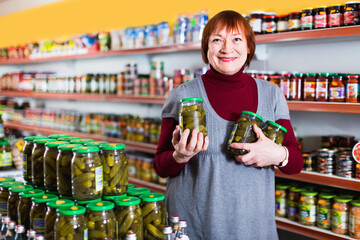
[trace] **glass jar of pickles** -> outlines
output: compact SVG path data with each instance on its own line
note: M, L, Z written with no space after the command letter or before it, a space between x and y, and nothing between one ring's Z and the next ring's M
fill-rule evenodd
M253 130L253 125L256 124L259 128L263 120L263 118L259 115L255 113L248 111L242 111L239 120L235 123L228 141L227 146L227 150L234 155L244 155L248 152L247 151L242 149L235 149L229 146L233 143L252 143L257 141L257 138L255 133Z
M1 141L0 142L0 170L7 170L12 168L13 160L12 155L10 142L3 140Z
M34 146L32 152L31 158L32 166L32 182L35 188L36 187L44 187L44 163L43 158L45 150L45 144L48 142L54 142L57 140L53 139L46 138L44 139L37 139L32 142L34 142Z
M140 199L136 197L122 197L124 198L119 198L115 200L116 207L115 208L116 220L118 223L118 239L123 239L126 237L126 233L130 230L136 234L137 239L143 239L143 217L142 212L140 206Z
M82 206L73 206L69 207L65 207L59 208L58 213L59 213L56 219L54 227L55 240L70 239L88 239L88 229L87 222L85 216L86 208Z
M47 208L46 203L53 200L57 200L58 198L59 197L53 194L45 194L41 196L36 196L32 197L32 202L33 200L32 206L30 212L30 228L36 230L37 234L44 235L45 233L45 216Z
M332 211L333 199L335 196L335 195L327 193L321 193L320 192L319 197L317 204L317 226L324 229L331 229L331 221Z
M30 212L32 205L32 197L45 195L44 194L46 193L42 190L40 189L34 189L30 190L26 190L26 191L19 194L19 202L17 207L18 217L18 223L24 225L26 229L30 229Z
M264 127L263 126L263 131L264 135L274 142L279 145L282 145L285 133L287 133L287 132L286 128L285 128L279 124L271 121L266 121L266 123Z
M31 160L32 150L34 145L33 141L37 139L43 139L47 137L35 136L30 136L24 138L25 141L22 154L23 154L23 176L24 180L28 183L32 183L32 164Z
M24 185L24 183L22 182L17 181L13 181L11 182L4 182L0 184L0 212L2 215L3 216L8 216L8 204L9 192L9 188L17 186Z
M317 192L308 191L305 191L301 192L301 195L299 203L299 223L305 225L315 226L316 222L316 212L317 196Z
M110 239L117 239L116 234L116 223L114 211L113 212L114 207L114 203L109 201L103 201L95 203L89 203L86 207L88 210L86 214L87 224L89 231L89 239L97 240Z
M19 199L19 194L24 191L33 189L33 187L29 185L19 185L21 186L16 186L9 188L9 194L7 207L8 215L11 219L17 223L18 223L18 213L17 209L20 198Z
M303 190L305 189L296 187L292 187L289 189L289 193L287 199L287 216L290 220L297 221L298 221L299 217L299 205L300 195L301 191L305 191Z
M349 219L350 203L352 200L352 198L344 197L338 196L340 197L335 198L332 208L332 231L336 233L345 235L348 234L349 230Z
M355 200L351 202L351 205L349 219L349 235L354 238L359 239L360 239L360 200Z
M100 157L99 156L99 147L80 147L73 149L74 155L73 153L71 168L72 195L75 200L91 200L101 198L103 191L103 169Z
M286 213L287 205L286 206L287 200L288 190L289 186L287 185L280 184L276 184L275 189L275 215L281 217L286 217Z
M125 153L125 145L121 144L111 143L113 144L104 145L100 147L101 151L100 152L100 156L103 167L104 174L103 185L104 183L103 196L109 196L120 195L125 194L127 190L128 180L128 164L127 159Z

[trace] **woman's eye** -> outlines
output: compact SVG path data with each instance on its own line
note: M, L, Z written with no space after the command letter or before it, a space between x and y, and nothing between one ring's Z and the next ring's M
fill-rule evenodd
M241 41L241 38L236 38L233 40L237 41Z
M213 42L220 42L222 40L218 38L215 38L214 40L213 38Z

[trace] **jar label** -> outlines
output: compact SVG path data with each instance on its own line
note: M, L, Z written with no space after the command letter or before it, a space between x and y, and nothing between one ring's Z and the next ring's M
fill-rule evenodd
M261 33L262 21L262 19L258 18L252 18L250 21L250 25L255 33Z
M0 138L4 138L5 134L4 136L4 125L2 124L0 124Z
M272 22L263 22L262 25L262 32L270 33L274 33L276 30L276 25L275 21L270 21Z
M33 226L34 230L38 233L36 234L44 235L45 231L45 221L44 219L34 218L34 224Z
M314 205L300 205L299 211L300 219L303 222L312 223L316 222L316 206Z
M26 175L27 173L27 155L25 154L22 155L23 163L23 175Z
M324 227L330 226L329 225L331 221L330 219L331 215L331 209L323 208L319 208L318 210L317 221L318 225Z
M343 21L344 21L343 19L344 17L342 13L333 13L329 15L329 26L339 26L343 25Z
M282 198L275 198L275 209L278 214L278 215L283 216L286 214L286 199Z
M288 21L279 21L277 24L277 28L278 32L287 31L288 29Z
M182 135L183 131L182 127L183 129L183 118L181 114L179 117L180 134L181 137Z
M355 215L351 214L350 213L349 220L349 232L354 233L355 231Z
M314 21L313 16L303 16L301 19L301 27L305 29L309 28L313 28L314 26Z
M0 212L2 215L3 216L7 216L7 204L8 206L7 202L0 201Z
M348 214L347 212L333 211L332 214L332 225L334 228L341 229L348 229Z
M359 16L359 11L348 11L344 12L344 24L357 24Z
M234 125L230 135L228 142L228 147L230 147L230 145L232 142L234 138L235 134L238 124L237 123L235 124Z
M0 167L5 167L12 166L12 153L10 152L6 152L4 153L0 153Z
M329 98L332 99L344 99L345 97L345 88L343 87L330 87L330 94Z
M291 19L288 21L288 25L290 26L288 26L290 30L299 29L300 29L301 25L301 23L300 19Z
M305 82L304 91L305 98L306 97L315 97L315 83L310 82Z
M359 85L356 83L349 83L348 82L346 91L347 95L346 93L347 98L357 98L358 96L359 89Z
M84 240L88 240L88 228L84 230Z
M326 28L327 26L327 15L325 14L321 15L315 15L315 28Z
M316 85L316 93L318 98L326 98L327 96L328 91L327 88L327 84L322 84L324 83L317 82Z
M103 188L103 171L102 166L95 168L95 179L96 191L101 191Z
M288 80L287 82L281 81L280 84L280 88L282 91L286 99L287 98L288 98L290 94L290 84Z

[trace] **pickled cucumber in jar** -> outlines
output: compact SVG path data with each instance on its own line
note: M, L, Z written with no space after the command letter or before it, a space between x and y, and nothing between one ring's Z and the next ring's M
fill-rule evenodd
M32 205L32 197L39 196L41 196L45 194L44 190L38 189L33 189L31 190L27 190L24 192L20 193L19 198L20 198L19 203L17 207L18 217L18 223L24 225L26 229L30 229L30 212Z
M54 227L55 240L75 240L92 239L88 237L88 229L87 222L85 216L86 208L82 206L74 206L70 207L61 207L58 211L59 213L56 219Z
M33 189L33 187L29 185L19 185L21 186L16 186L9 188L9 194L7 208L8 212L8 216L14 221L17 223L18 223L18 213L17 208L19 203L20 197L19 198L20 193Z
M317 196L318 192L304 191L300 193L302 194L301 195L299 203L299 223L305 225L315 226L316 222L316 210Z
M13 160L11 148L10 142L3 140L1 141L0 142L0 170L7 170L11 169L13 164Z
M58 196L51 194L45 194L41 196L34 196L32 199L33 203L30 212L30 225L31 229L35 229L38 234L44 235L45 231L45 217L47 208L46 203L53 200L57 200Z
M287 133L287 132L286 128L275 122L270 121L266 121L266 123L262 130L265 136L267 137L274 142L279 145L282 145L285 133Z
M4 182L0 184L0 212L2 215L3 216L8 216L8 204L9 192L9 188L17 186L24 185L24 183L22 182L17 181L13 181L11 182Z
M331 229L331 221L332 211L333 199L335 196L336 195L325 193L321 193L320 192L319 197L317 204L317 226L320 228L327 229Z
M110 239L116 239L116 223L114 211L113 212L114 207L114 203L107 201L102 201L95 203L90 203L86 205L87 211L86 216L87 224L89 232L89 239L97 240Z
M23 174L24 180L28 183L32 183L32 164L31 160L32 150L34 145L33 141L37 139L44 139L47 137L35 136L24 137L25 143L23 149Z

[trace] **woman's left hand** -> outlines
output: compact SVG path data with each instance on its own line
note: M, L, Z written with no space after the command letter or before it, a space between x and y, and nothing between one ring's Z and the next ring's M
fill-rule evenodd
M248 153L244 155L235 156L235 160L246 165L251 165L255 167L263 167L273 165L278 165L285 159L286 155L286 151L284 147L280 146L272 141L264 135L261 129L254 123L253 129L256 134L258 138L257 142L253 143L232 143L231 146L232 148L243 149L248 151Z

